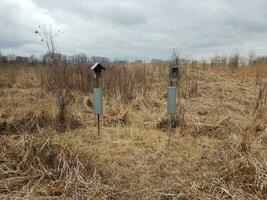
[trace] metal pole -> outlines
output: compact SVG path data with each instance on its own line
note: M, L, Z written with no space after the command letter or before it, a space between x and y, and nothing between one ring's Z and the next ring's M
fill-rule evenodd
M98 138L100 138L100 117L101 116L97 115L97 119L98 129Z
M177 128L173 126L174 122L175 115L174 113L170 113L169 120L169 135L168 142L168 146L170 145L172 132L174 131L174 128ZM171 87L175 87L175 91L176 89L176 81L170 80L169 85ZM176 101L175 102L176 104Z
M170 125L169 132L169 140L170 140L172 128L173 114L170 114L170 120L169 127ZM170 80L170 84L168 85L172 86L175 86L174 81Z
M96 78L96 85L97 83L96 87L99 88L99 86L98 75Z
M98 138L100 138L100 115L97 115L97 120L98 134ZM96 87L99 88L99 84L98 75L96 78L96 85L97 83Z
M172 127L172 115L170 115L169 124L169 132L168 145L169 146L171 141L171 137Z

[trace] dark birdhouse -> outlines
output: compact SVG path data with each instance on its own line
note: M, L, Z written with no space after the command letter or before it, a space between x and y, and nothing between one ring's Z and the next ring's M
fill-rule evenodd
M96 63L91 67L91 71L92 70L95 72L96 78L100 78L101 76L101 74L102 70L106 70L105 69L100 63Z
M170 81L177 81L179 77L179 67L176 65L174 64L170 66Z

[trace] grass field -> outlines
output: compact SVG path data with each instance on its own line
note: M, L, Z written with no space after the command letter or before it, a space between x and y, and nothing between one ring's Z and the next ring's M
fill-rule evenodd
M238 68L204 65L198 63L186 64L183 68L182 76L178 84L176 128L169 138L168 125L168 117L166 113L166 96L168 81L168 63L150 63L148 64L125 64L117 68L109 65L103 76L102 86L104 90L104 114L101 118L101 138L97 138L96 117L93 115L91 89L88 84L93 84L92 76L88 75L85 82L81 74L74 77L74 66L67 74L67 85L60 97L57 92L44 85L44 73L39 66L1 65L0 70L0 199L7 199L189 199L267 199L267 65L242 66ZM60 111L64 112L59 119L58 118ZM49 86L55 86L52 81ZM61 97L65 96L63 103ZM64 126L64 132L60 127Z

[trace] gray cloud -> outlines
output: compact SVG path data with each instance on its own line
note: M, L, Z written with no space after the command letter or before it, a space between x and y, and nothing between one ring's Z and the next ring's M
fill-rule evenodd
M65 34L59 38L58 43L62 53L71 54L83 52L89 55L100 55L115 58L141 58L145 59L156 58L169 58L173 48L182 49L183 54L196 58L206 57L217 53L228 54L237 49L242 53L248 53L252 48L260 53L267 53L266 44L267 25L266 16L267 2L263 0L205 0L201 1L189 0L115 0L45 0L8 0L1 0L0 5L0 49L7 52L15 51L26 54L31 53L45 53L45 48L32 33L39 24L51 24L55 29L63 27Z

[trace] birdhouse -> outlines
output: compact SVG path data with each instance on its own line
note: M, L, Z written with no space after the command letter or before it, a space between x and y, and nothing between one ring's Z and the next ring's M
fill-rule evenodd
M178 80L179 76L179 67L177 65L173 64L170 66L170 81L175 82Z
M91 67L91 71L92 70L95 72L96 78L100 78L101 76L101 74L102 70L106 70L105 69L100 63L96 63Z

